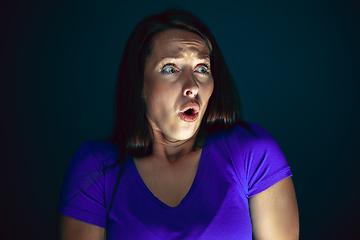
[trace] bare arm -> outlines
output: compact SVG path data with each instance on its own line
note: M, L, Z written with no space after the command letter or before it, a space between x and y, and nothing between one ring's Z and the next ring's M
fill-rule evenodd
M65 216L61 214L58 214L57 219L57 239L60 240L106 240L106 233L104 228L91 224L72 218Z
M292 179L289 177L279 182L262 192L251 197L249 201L253 232L253 236L255 240L298 240L299 236L299 220L297 203Z

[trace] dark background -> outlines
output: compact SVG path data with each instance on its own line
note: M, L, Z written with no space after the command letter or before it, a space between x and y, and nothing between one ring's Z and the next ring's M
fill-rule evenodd
M262 125L275 137L283 150L293 171L293 178L298 200L300 215L300 239L360 239L359 175L360 145L359 83L360 79L360 1L312 0L285 1L253 0L235 1L221 0L219 4L214 1L183 1L176 3L193 12L209 26L216 38L235 79L242 99L245 120ZM99 1L13 0L0 3L1 108L0 127L1 144L0 239L55 239L56 203L67 166L73 154L83 141L108 137L112 121L113 96L118 65L126 40L137 23L145 16L163 10L173 2L165 1Z

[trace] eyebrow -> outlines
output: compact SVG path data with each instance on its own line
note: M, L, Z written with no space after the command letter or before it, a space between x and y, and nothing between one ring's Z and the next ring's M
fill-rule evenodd
M182 55L178 55L174 56L166 56L161 58L160 60L167 59L181 59L182 57ZM199 59L206 59L210 60L210 58L208 54L198 54L197 57Z

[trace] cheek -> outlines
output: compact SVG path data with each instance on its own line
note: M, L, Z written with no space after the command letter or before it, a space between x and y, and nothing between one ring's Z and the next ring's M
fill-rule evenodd
M168 107L172 104L170 104L172 97L174 94L172 91L163 84L152 84L146 86L146 90L144 92L144 97L147 108L150 114L152 112L163 111L163 109Z

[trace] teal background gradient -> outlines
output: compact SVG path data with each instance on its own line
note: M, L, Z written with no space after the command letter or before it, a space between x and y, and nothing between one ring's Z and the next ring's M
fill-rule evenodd
M135 26L145 16L159 12L170 6L180 6L194 13L209 26L218 42L235 80L242 100L244 119L261 125L273 135L283 150L291 167L300 211L300 239L360 239L359 217L360 211L359 175L360 159L360 3L356 0L267 0L177 1L176 5L168 1L104 1L15 0L0 2L0 83L1 117L0 132L2 140L1 148L0 239L55 239L56 203L67 166L73 154L83 141L104 138L110 134L113 114L112 110L117 71L122 52L128 37Z

